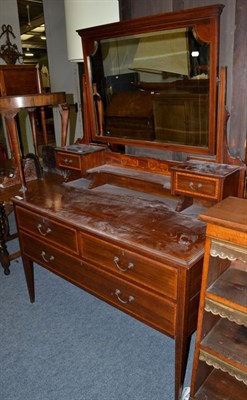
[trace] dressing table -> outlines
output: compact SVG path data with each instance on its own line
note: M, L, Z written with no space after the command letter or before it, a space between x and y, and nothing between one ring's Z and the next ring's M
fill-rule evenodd
M28 182L26 192L13 198L23 262L30 299L35 301L33 262L53 272L115 307L175 340L175 381L174 400L181 397L191 337L196 328L205 240L205 223L197 219L198 212L229 195L241 195L241 163L230 159L225 148L225 79L222 71L220 88L217 84L218 25L223 6L216 5L147 17L80 30L84 55L85 73L83 88L84 136L80 143L56 148L57 167L64 170L65 182L49 173L43 181ZM179 37L175 50L175 59L182 53L187 61L192 51L202 52L202 59L193 60L182 70L157 70L159 62L160 42L167 41L167 36ZM193 98L192 111L186 99L180 107L169 96L172 90L178 96L180 90ZM185 124L183 129L171 125L172 119L171 111L180 108L180 118L190 118L189 125ZM148 42L148 48L158 48L155 66L150 66L151 55L140 53L139 44ZM181 162L163 157L168 151L188 153L187 160ZM147 93L149 107L143 106L143 114L140 113L140 105L133 102L139 92ZM157 157L130 153L130 149L146 148L146 154L157 149ZM162 109L165 97L169 99L169 125ZM110 106L117 93L118 109ZM177 68L173 60L162 60L166 64ZM114 117L110 129L106 117ZM138 65L140 59L146 62L146 66ZM204 111L195 115L195 107ZM152 120L152 135L146 132L151 129ZM156 101L161 94L162 101ZM140 125L144 131L141 137ZM193 114L198 119L193 122ZM115 86L114 81L122 82ZM140 55L133 61L135 54Z

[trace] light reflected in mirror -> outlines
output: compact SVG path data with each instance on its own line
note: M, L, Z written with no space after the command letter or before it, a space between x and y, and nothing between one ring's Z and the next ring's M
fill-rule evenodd
M95 112L97 123L97 136L129 139L190 146L208 147L209 89L209 76L210 64L209 59L210 45L199 41L191 28L181 28L171 30L104 40L98 42L96 52L91 58L94 87Z

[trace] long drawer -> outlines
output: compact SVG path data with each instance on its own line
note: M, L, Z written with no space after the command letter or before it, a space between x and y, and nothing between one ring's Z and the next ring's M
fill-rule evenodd
M174 336L175 332L176 310L176 304L159 296L138 287L128 282L118 278L109 273L94 266L88 263L82 263L79 259L67 255L46 243L33 238L20 230L20 240L23 254L29 257L29 258L93 294L125 312L170 336Z
M80 235L79 244L82 257L92 263L106 267L120 277L134 282L138 282L138 284L156 291L161 295L166 296L175 300L177 297L177 269L161 264L132 252L99 239L81 233Z
M78 246L76 230L67 226L58 223L41 215L36 214L24 209L17 206L16 209L16 216L17 222L20 228L31 233L44 240L59 246L60 247L73 253L78 253Z
M19 235L19 239L22 251L22 253L30 258L37 263L43 265L48 268L48 269L57 273L61 276L75 283L79 281L80 283L82 276L82 266L83 264L81 260L65 253L52 246L45 242L41 240L36 239L28 234L20 230Z

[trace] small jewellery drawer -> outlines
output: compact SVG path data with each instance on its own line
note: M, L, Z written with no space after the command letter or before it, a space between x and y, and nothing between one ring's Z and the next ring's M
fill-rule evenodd
M79 282L83 279L82 272L82 261L77 259L62 252L44 242L34 238L23 232L20 232L19 238L21 245L23 254L29 257L34 261L42 265L63 277L77 284L79 280Z
M17 206L16 209L16 214L17 222L20 228L30 232L41 238L42 240L51 242L69 251L74 253L78 253L78 248L76 230L60 224L42 216L31 212Z
M190 174L175 172L175 192L178 194L186 194L194 197L198 196L199 197L205 197L209 199L213 199L217 200L219 195L219 180L214 178L199 176L201 177Z
M81 170L81 157L80 155L72 154L64 152L56 152L56 162L58 167L60 167L77 170Z
M176 304L157 295L155 295L134 285L121 280L101 269L92 266L85 263L83 267L85 274L83 281L83 287L88 291L138 319L167 334L173 336L175 331L176 311Z
M105 267L121 277L138 283L157 292L161 295L176 299L177 295L177 271L176 269L151 260L131 252L109 243L84 234L80 234L80 244L82 257L89 261Z

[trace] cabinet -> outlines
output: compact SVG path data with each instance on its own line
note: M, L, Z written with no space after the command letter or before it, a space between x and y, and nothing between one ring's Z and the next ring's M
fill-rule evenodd
M233 197L229 197L200 215L200 219L207 223L204 263L196 343L191 388L191 399L196 400L220 400L242 400L247 398L247 262L247 200Z
M95 167L104 163L104 156L105 148L101 146L97 146L85 145L74 145L59 147L55 148L56 164L58 168L60 168L68 173L68 171L77 173L79 177L86 174L87 169Z
M201 93L178 90L168 90L155 94L153 98L154 120L156 139L162 142L175 143L194 146L207 146L208 134L208 93Z
M48 180L30 182L24 198L17 196L13 200L24 268L31 301L34 301L34 287L33 262L47 269L142 322L175 340L175 391L174 398L178 400L182 390L191 336L196 327L200 288L205 235L205 224L194 216L177 213L165 198L136 192L108 184L88 190L88 181L83 178L70 182L61 184L50 176Z
M171 173L171 191L173 195L180 195L181 197L177 207L177 211L180 211L188 205L192 204L194 198L206 200L213 204L217 201L220 201L229 196L237 196L238 194L239 181L240 177L240 167L233 165L202 161L190 160L170 167Z

